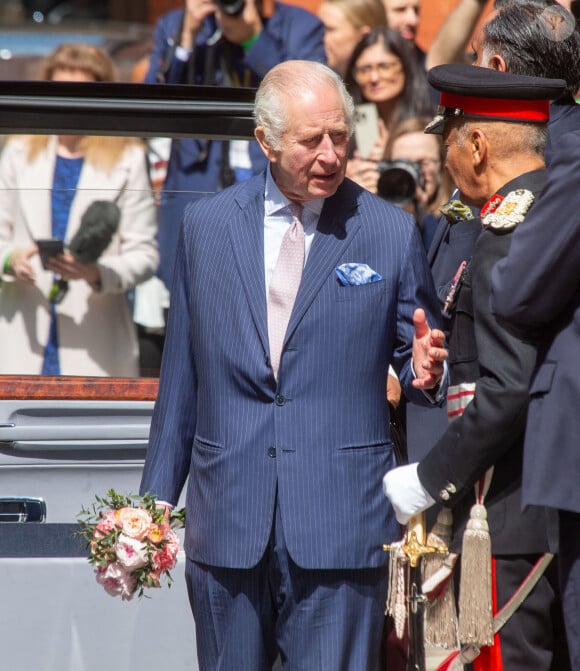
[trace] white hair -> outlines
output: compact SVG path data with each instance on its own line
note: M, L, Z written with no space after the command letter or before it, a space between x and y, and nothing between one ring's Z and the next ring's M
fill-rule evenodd
M319 62L302 60L294 60L281 63L270 70L266 75L260 85L256 94L254 110L255 125L263 127L266 140L271 147L276 150L280 149L282 136L288 127L290 120L287 113L287 101L304 95L305 91L311 90L317 86L323 87L328 86L334 87L342 99L348 131L350 135L354 127L354 103L341 78L334 70Z

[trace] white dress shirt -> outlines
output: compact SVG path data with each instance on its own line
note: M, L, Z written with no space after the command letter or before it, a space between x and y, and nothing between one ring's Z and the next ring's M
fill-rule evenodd
M270 280L277 261L283 237L293 221L293 216L289 208L291 201L282 194L275 183L268 165L266 180L265 193L264 244L264 257L266 295L268 292ZM305 264L307 259L317 226L320 214L325 200L321 198L304 203L301 219L303 225L305 237Z

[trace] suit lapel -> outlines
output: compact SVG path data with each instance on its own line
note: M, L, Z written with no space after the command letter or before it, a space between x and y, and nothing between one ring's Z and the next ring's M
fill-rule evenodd
M265 175L261 175L245 184L235 197L239 209L229 221L229 228L234 255L237 263L240 280L245 292L253 319L265 353L269 351L267 328L264 256L264 199Z
M287 341L334 268L344 251L352 241L361 224L360 218L356 216L358 191L354 184L345 181L334 196L325 202L304 271L300 287L286 334ZM263 175L245 183L245 186L234 196L240 210L229 221L230 236L240 278L260 340L265 352L269 351L266 307L267 303L264 273L264 199L265 176Z
M429 248L427 252L427 258L430 265L432 264L439 248L446 234L449 229L450 225L446 218L442 216L438 223L435 233Z
M317 229L304 270L300 287L289 323L285 341L289 338L325 282L329 274L333 272L338 260L352 241L361 224L361 219L357 215L357 191L355 185L349 182L343 182L337 193L326 201L322 210Z

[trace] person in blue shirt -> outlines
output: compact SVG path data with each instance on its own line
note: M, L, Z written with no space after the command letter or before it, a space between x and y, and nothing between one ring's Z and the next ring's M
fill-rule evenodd
M289 59L302 59L326 62L323 43L324 27L317 17L302 8L268 0L223 0L219 3L208 0L185 0L183 8L171 11L161 17L156 25L154 45L145 82L154 83L255 87L272 66ZM157 275L170 287L181 214L186 203L194 197L208 194L258 173L265 167L264 157L256 142L234 141L228 143L201 139L177 139L172 142L165 183L161 197L159 232L160 265Z

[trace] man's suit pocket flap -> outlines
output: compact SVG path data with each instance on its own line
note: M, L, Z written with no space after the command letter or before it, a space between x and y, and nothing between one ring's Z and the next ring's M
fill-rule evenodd
M387 288L387 283L383 278L382 280L356 285L342 285L338 284L336 296L338 300L359 300L367 296L374 296L385 292Z
M219 450L223 449L223 444L216 441L213 441L200 436L196 434L194 441L194 443L200 447L213 450Z
M350 452L369 451L367 450L376 451L383 451L388 450L393 448L393 444L392 441L386 441L382 440L377 442L372 442L361 444L349 444L343 445L338 447L339 452Z
M540 394L544 394L550 391L555 373L557 364L553 362L547 362L540 367L533 379L530 386L529 393L531 395Z

